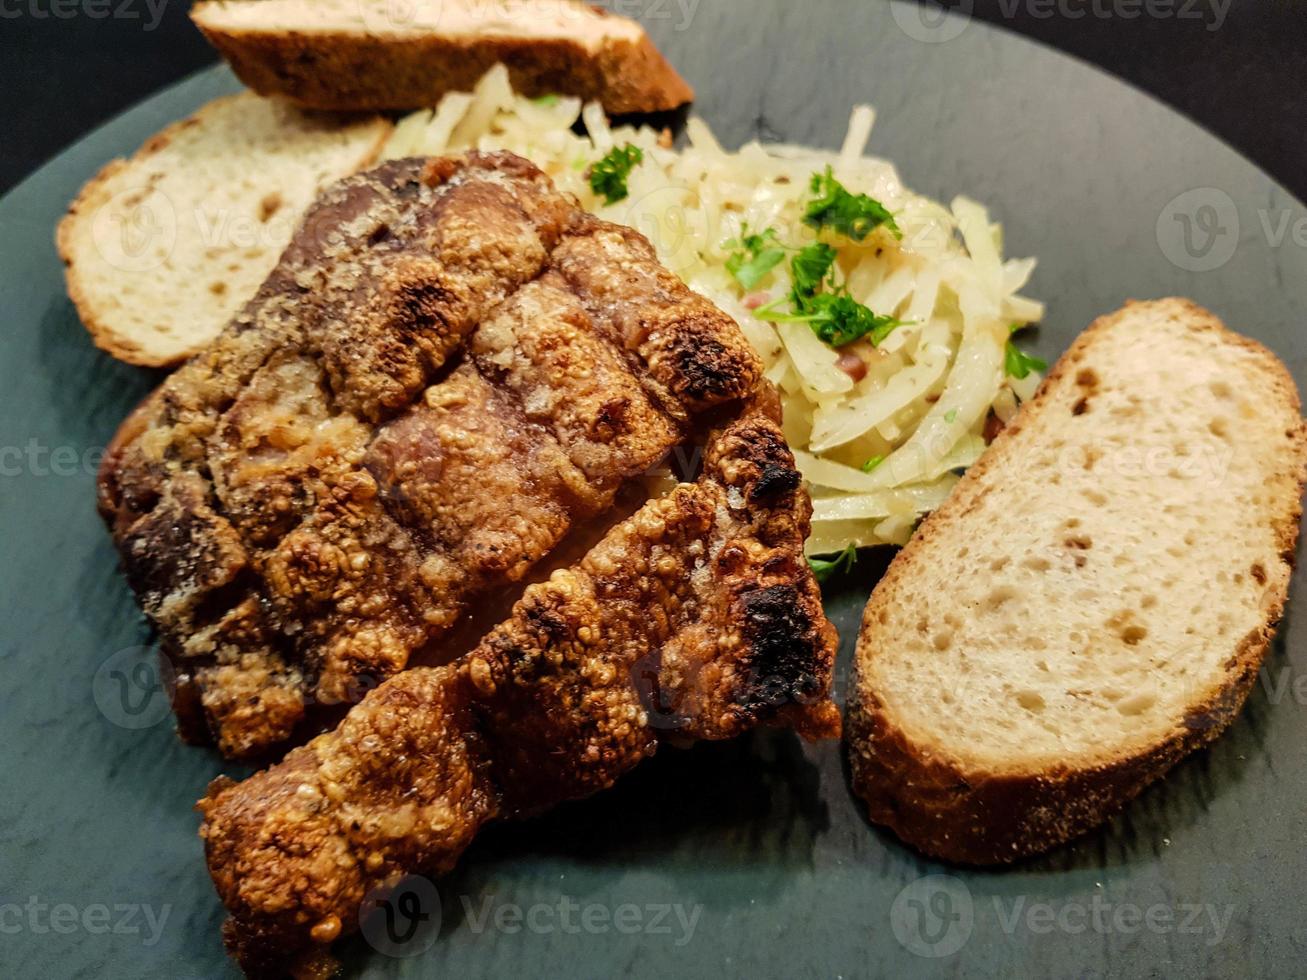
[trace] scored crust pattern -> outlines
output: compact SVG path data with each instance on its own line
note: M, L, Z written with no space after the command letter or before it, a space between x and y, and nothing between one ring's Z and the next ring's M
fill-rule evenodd
M575 527L609 510L623 481L652 467L693 431L697 415L751 395L760 365L734 322L660 266L642 235L588 216L530 163L508 153L470 153L462 157L396 161L333 185L315 205L266 284L213 344L169 378L120 429L101 471L100 501L140 604L162 635L183 733L235 757L257 756L295 736L311 704L350 704L446 636L474 600L521 579Z

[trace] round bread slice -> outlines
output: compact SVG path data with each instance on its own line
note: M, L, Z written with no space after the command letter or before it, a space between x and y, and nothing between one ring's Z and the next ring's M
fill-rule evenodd
M854 785L873 819L927 854L962 863L1004 863L1052 847L1101 823L1186 754L1216 738L1243 705L1285 602L1298 528L1307 439L1295 385L1281 361L1259 344L1229 331L1213 315L1183 299L1136 303L1096 321L1058 362L1039 391L896 558L867 605L856 653L856 675L847 728Z
M169 366L198 351L217 335L274 268L300 218L322 188L372 162L392 127L382 118L345 118L306 113L282 102L244 93L211 101L192 116L154 135L131 159L111 161L84 187L57 229L57 246L66 265L67 289L96 345L123 361L144 366Z

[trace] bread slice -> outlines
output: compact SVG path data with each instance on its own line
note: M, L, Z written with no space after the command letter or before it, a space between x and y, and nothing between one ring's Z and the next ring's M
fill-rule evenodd
M350 119L309 114L281 102L244 93L216 100L151 138L131 159L111 161L85 186L58 227L57 244L66 266L67 289L97 346L132 364L163 367L183 360L213 339L271 272L304 211L324 186L371 163L389 134L391 123L378 117Z
M514 90L530 96L560 94L600 101L610 114L668 110L692 100L694 92L661 55L638 22L571 0L206 0L194 6L191 17L246 85L265 95L280 94L305 107L338 110L403 110L434 106L447 91L469 91L485 71L500 61L508 67Z
M1095 322L1059 361L1038 392L895 559L865 608L848 727L854 789L867 801L870 817L929 855L964 863L1000 863L1048 849L1101 823L1186 754L1214 740L1241 709L1285 602L1297 535L1307 442L1297 391L1285 367L1264 347L1225 328L1212 314L1183 299L1133 303Z

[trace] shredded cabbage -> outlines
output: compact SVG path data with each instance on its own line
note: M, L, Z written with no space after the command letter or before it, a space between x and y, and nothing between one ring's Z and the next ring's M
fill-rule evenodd
M1002 259L1002 231L978 202L957 196L947 208L904 187L892 163L864 155L875 119L870 106L855 107L840 151L750 142L733 153L721 147L703 120L689 120L686 147L673 150L668 134L649 127L611 127L600 106L565 97L534 100L513 93L503 66L495 66L470 93L451 93L433 110L418 111L400 121L383 152L386 159L466 149L508 149L528 158L599 217L634 227L649 238L665 265L737 320L781 393L786 432L815 502L808 554L827 554L848 546L905 542L921 516L942 503L957 477L984 449L984 426L991 411L1006 423L1039 383L1036 373L1020 380L1004 377L1004 350L1012 330L1041 319L1044 305L1019 294L1035 267L1034 259ZM867 336L837 350L825 344L806 323L767 323L753 315L758 307L787 298L792 251L819 240L839 248L835 273L853 298L876 313L904 320L875 346ZM849 192L868 194L893 212L901 240L882 225L860 242L803 223L811 176L829 167ZM746 229L755 234L771 227L788 254L748 292L734 279L725 266ZM591 190L585 171L611 148L629 143L643 150L643 161L629 173L626 198L609 205Z

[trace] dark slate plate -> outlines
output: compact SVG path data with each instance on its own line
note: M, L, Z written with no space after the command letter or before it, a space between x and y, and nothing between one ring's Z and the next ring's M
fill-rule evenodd
M960 871L925 861L864 821L850 794L837 745L805 746L781 732L661 755L608 793L527 824L491 829L439 888L443 912L394 958L357 939L344 950L351 974L380 976L557 975L595 976L1286 975L1299 972L1307 946L1306 775L1297 763L1307 732L1307 645L1285 622L1244 715L1212 750L1190 759L1098 834L1003 873ZM157 376L121 365L94 350L64 295L51 230L79 185L110 157L132 151L151 133L236 83L216 69L161 93L71 148L0 201L0 393L0 497L5 561L0 569L0 758L0 974L16 977L229 977L218 936L222 915L204 870L191 804L223 764L174 738L159 692L133 687L145 632L92 506L94 453ZM729 146L755 136L837 146L852 102L872 101L880 112L872 149L897 161L909 184L944 200L961 191L988 203L1007 228L1007 253L1040 257L1033 293L1050 304L1036 350L1053 357L1094 317L1128 298L1188 294L1286 357L1301 384L1307 364L1307 224L1303 207L1229 148L1142 95L1084 66L974 22L925 23L911 4L651 1L638 5L658 40L700 91L697 108ZM884 560L864 559L856 575L829 588L829 609L844 639L840 687L860 608Z

